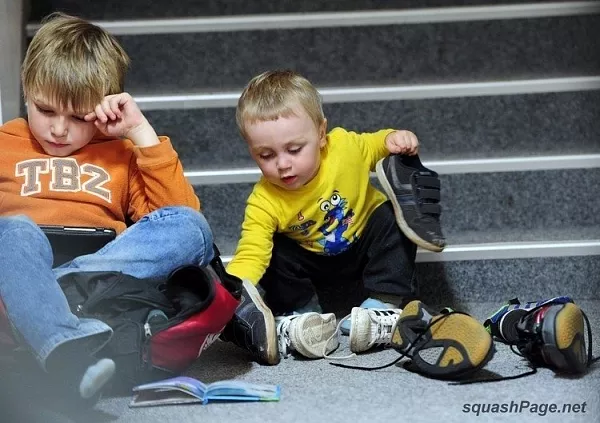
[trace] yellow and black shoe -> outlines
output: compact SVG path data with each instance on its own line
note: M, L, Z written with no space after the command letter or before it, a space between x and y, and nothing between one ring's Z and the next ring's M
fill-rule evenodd
M420 301L413 301L405 306L393 330L391 342L391 346L404 355L411 359L411 368L422 375L439 379L459 379L485 366L492 357L494 353L492 338L480 322L469 315L447 309L439 313L434 312L429 309Z

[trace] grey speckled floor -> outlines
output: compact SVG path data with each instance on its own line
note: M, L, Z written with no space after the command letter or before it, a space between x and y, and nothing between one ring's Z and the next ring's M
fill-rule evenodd
M474 415L462 413L463 404L472 403L527 401L534 403L588 403L588 412L583 414L545 416L546 421L558 421L597 422L600 416L600 365L596 365L585 377L574 379L560 378L548 369L526 379L486 384L448 386L445 382L426 379L396 367L371 372L343 369L332 366L325 360L307 361L292 359L283 360L279 366L271 368L245 363L243 355L229 344L221 344L210 350L189 373L207 381L233 377L251 381L280 384L282 388L282 401L271 404L223 404L204 407L178 407L170 412L164 408L152 410L131 410L124 407L129 399L115 399L104 402L99 408L119 417L118 422L152 422L167 418L177 421L273 422L277 421L300 422L316 421L339 422L366 422L376 417L380 421L388 418L398 420L405 416L413 422L445 421L450 422L477 420ZM526 370L525 362L501 344L497 344L498 351L485 370L502 375L514 375ZM369 366L386 363L398 356L392 349L369 354L346 362ZM600 300L582 303L594 327L594 338L600 340ZM482 320L498 306L493 303L468 303L464 308ZM533 421L531 414L514 415L481 415L481 421L504 420ZM600 341L594 348L595 355L600 354Z
M330 423L353 421L361 422L411 419L410 422L471 422L559 422L598 423L600 415L600 364L593 365L585 376L573 378L558 376L549 369L540 369L537 374L523 379L491 383L451 386L447 382L428 379L396 367L371 372L336 368L324 360L309 361L293 358L284 359L279 366L263 367L251 362L247 354L231 344L219 342L205 352L188 374L208 382L232 378L253 382L280 384L282 389L281 401L274 403L240 403L176 406L136 409L129 409L130 396L104 399L92 414L72 416L72 420L46 411L37 416L40 422L105 422L128 423L181 422L300 422L323 421ZM484 370L477 373L478 378L515 375L527 370L526 362L503 345L496 343L496 354ZM394 350L382 350L346 360L345 364L371 366L389 362L399 356ZM501 414L466 412L467 408L477 404L508 404L531 404L524 411ZM579 302L589 316L595 340L600 340L600 300ZM466 303L463 308L481 320L497 308L499 303ZM585 402L585 411L541 415L546 404L556 404L562 410L563 404L578 404L581 408ZM594 355L600 355L600 341L594 345ZM338 354L347 354L347 338L343 338L344 348ZM542 406L537 413L532 410L534 405Z

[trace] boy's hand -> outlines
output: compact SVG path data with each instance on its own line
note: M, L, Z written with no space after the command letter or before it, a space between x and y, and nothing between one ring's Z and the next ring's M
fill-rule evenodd
M93 121L95 125L104 135L118 137L123 137L131 139L138 146L143 147L158 144L159 142L154 130L144 116L133 98L127 93L121 93L107 96L97 105L93 111L87 114L84 118L88 122Z
M419 147L419 142L415 134L406 130L398 130L386 135L385 142L387 148L391 154L414 155L418 153Z

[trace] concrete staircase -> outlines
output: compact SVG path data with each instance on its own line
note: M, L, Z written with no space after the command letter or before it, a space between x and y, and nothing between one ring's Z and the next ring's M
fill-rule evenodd
M381 2L362 0L323 2L179 2L170 9L140 1L79 6L76 1L54 0L44 9L34 3L33 21L53 7L100 21L118 35L133 62L126 89L135 95L158 132L170 135L195 186L223 254L232 254L238 239L246 197L259 174L235 128L234 107L240 90L250 77L269 68L295 68L314 81L322 91L330 127L341 126L362 132L389 126L414 130L422 142L422 160L442 175L444 213L442 218L449 245L442 255L419 251L422 294L433 301L462 300L496 300L512 296L539 297L569 293L579 299L600 297L600 196L594 195L600 178L600 2L541 3L512 1L500 6L488 1L455 2L457 7L436 7L448 2L387 1Z

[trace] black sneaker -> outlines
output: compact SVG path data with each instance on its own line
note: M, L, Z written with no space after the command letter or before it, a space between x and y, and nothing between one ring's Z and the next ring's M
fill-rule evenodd
M274 365L279 364L280 358L278 348L278 343L274 318L271 311L264 302L259 293L254 285L247 281L243 281L243 290L240 303L232 319L228 324L222 333L221 338L226 341L230 341L239 346L251 352L259 364Z
M425 249L436 252L442 251L445 246L445 239L442 233L440 222L441 208L440 203L440 181L437 173L424 167L420 161L417 155L410 156L404 155L391 155L377 162L376 169L377 177L393 206L398 225L404 234L417 245Z
M583 373L591 362L591 348L586 352L584 320L584 315L581 309L574 303L568 302L560 304L546 304L528 311L519 320L516 325L517 340L511 343L516 346L520 353L532 363L537 366L548 367L559 373L565 373L578 374Z

